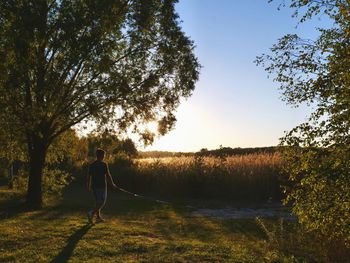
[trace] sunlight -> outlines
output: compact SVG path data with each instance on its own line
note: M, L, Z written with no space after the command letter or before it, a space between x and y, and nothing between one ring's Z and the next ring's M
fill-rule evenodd
M156 134L157 134L158 128L158 123L155 121L153 121L148 123L142 126L145 126L141 128L144 129Z
M152 150L175 151L196 151L201 149L205 144L205 147L210 147L214 148L219 145L215 145L217 133L215 133L215 118L208 112L194 103L189 101L184 101L180 106L176 112L177 122L174 129L164 136L158 136L155 140L154 144L141 150ZM152 123L147 126L156 131L157 125Z

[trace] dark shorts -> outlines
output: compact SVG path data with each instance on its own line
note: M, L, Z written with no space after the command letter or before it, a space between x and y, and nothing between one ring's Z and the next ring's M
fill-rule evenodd
M104 206L106 201L107 195L107 189L105 188L95 188L97 189L93 189L93 193L95 198L96 205L103 206Z

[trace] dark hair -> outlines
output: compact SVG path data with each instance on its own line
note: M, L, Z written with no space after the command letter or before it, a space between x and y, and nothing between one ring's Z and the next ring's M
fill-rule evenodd
M105 151L101 149L97 149L96 152L96 157L99 159L103 159L105 155Z

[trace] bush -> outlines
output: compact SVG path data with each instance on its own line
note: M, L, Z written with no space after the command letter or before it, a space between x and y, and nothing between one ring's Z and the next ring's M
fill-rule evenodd
M312 262L323 262L328 263L339 262L347 262L350 257L350 251L344 245L337 242L331 242L321 235L316 231L307 231L304 226L294 222L283 221L283 219L279 219L277 223L275 220L264 219L257 217L256 222L260 227L266 238L265 242L268 252L264 258L265 262L304 262L304 259L308 259Z
M43 179L43 193L49 195L61 195L64 188L71 182L72 178L70 173L66 171L58 169L54 169L48 170L50 169L45 169Z
M339 240L350 248L350 151L345 149L341 149L297 148L291 148L283 154L286 165L286 169L294 186L288 189L288 197L285 201L286 203L291 202L293 205L293 212L298 215L299 221L310 231L314 230L320 232L332 242L339 243Z
M57 196L61 195L63 190L71 181L71 174L66 171L58 169L51 169L45 168L44 171L43 176L42 191L44 195L48 196L52 195ZM13 185L14 189L24 192L26 191L28 182L28 175L22 170L19 174L14 177Z

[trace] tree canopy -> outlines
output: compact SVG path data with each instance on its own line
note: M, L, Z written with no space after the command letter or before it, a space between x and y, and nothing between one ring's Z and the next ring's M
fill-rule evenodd
M296 105L303 103L312 104L316 109L310 117L309 121L292 130L288 137L288 143L297 145L301 144L309 146L326 146L349 143L350 115L350 103L349 99L350 73L349 50L350 38L350 10L348 0L329 0L315 1L309 0L305 1L293 0L289 6L296 8L295 15L301 15L301 23L321 13L326 14L333 23L332 27L318 29L320 36L316 39L304 39L295 34L288 34L281 38L271 49L272 54L263 55L257 58L257 63L263 65L268 73L273 74L274 80L280 83L284 98L287 102ZM305 13L300 14L301 10L306 9ZM293 133L299 136L292 137Z
M304 39L296 34L289 34L284 36L271 48L271 52L257 58L257 64L262 64L268 73L273 75L275 81L279 82L284 98L287 102L297 106L303 103L311 104L315 109L308 121L299 125L292 130L282 139L282 143L291 146L286 154L287 164L286 171L290 174L290 178L294 183L290 190L287 201L293 201L293 211L298 214L300 220L308 229L317 230L324 234L327 238L341 240L350 246L350 195L350 149L349 145L350 139L350 2L346 0L290 0L290 7L295 10L294 15L299 17L301 23L320 15L332 22L326 27L318 29L319 34L316 39Z
M139 124L155 120L159 122L159 133L164 134L172 127L176 120L173 113L180 102L180 98L190 96L198 77L200 66L193 52L194 43L182 32L174 6L177 0L4 0L0 4L0 104L13 129L19 131L27 143L30 166L30 179L27 199L32 203L41 203L40 189L42 169L48 147L57 137L79 122L90 120L95 121L99 127L104 126L120 131L133 127L134 132L141 132ZM152 140L151 134L144 134L143 139Z

